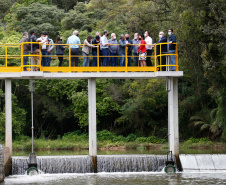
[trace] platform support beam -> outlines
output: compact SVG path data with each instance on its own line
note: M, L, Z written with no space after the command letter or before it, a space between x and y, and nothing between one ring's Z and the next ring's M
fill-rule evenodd
M88 80L88 95L89 113L89 155L92 157L93 161L93 170L95 174L97 171L97 136L96 119L96 80L95 78L91 78L89 79Z
M176 158L179 157L179 136L178 117L178 78L169 77L168 80L168 133L169 139L169 151L172 151L173 154Z
M8 148L8 152L7 155L3 156L5 157L5 172L6 176L11 174L12 168L12 94L11 79L5 79L5 147Z

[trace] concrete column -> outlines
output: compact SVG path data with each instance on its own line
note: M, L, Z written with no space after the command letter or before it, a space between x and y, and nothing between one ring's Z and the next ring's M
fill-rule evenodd
M178 156L179 156L179 137L178 118L178 80L177 78L169 77L168 80L168 129L169 139L168 137L169 145L169 150L172 151L172 152L175 157Z
M93 159L93 170L96 174L97 170L97 141L96 116L96 79L92 78L90 79L88 79L88 94L89 112L89 154Z
M3 182L4 180L5 173L4 168L4 149L3 145L0 144L0 182Z
M12 96L11 83L11 79L5 79L5 147L8 148L8 154L4 156L5 158L5 172L6 176L11 174L12 168Z

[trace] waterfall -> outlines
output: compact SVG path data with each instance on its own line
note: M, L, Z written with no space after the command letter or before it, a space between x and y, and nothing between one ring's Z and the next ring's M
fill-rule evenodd
M97 172L125 172L160 171L164 168L166 160L166 155L97 155ZM93 171L93 162L92 157L83 155L85 156L37 156L37 162L38 170L40 170L44 173L92 173ZM21 156L23 157L12 157L12 171L13 175L21 175L26 174L28 167L28 157Z
M182 165L183 171L187 172L192 171L214 171L225 171L226 169L226 154L193 154L185 155L181 154L180 156L180 160Z

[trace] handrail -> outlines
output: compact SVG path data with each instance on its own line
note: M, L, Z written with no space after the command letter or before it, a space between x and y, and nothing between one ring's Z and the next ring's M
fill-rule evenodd
M84 67L78 66L72 66L71 57L78 57L79 59L84 58L84 56L78 55L71 55L71 46L76 45L82 46L86 44L45 44L46 45L54 45L55 48L58 45L63 45L66 49L67 55L59 55L68 61L68 65L63 67L53 66L49 67L41 65L41 59L47 57L51 57L52 62L53 60L55 64L56 62L55 60L60 56L55 54L51 55L41 55L41 48L43 44L38 43L40 42L24 42L20 44L14 44L10 43L8 44L0 43L0 72L19 72L24 71L24 67L30 70L34 67L38 67L41 71L60 72L58 71L65 72L109 72L113 71L120 72L132 72L139 71L137 72L146 71L151 71L155 72L160 70L161 72L165 66L169 71L169 67L175 66L177 71L179 70L178 59L178 43L171 43L175 45L176 50L175 54L173 53L161 53L162 45L171 44L167 42L165 43L161 43L153 44L154 48L154 52L152 56L146 56L151 58L154 65L152 66L140 67L138 61L138 66L128 66L128 57L133 58L140 57L138 56L128 56L127 50L127 46L125 46L125 54L122 56L106 56L100 55L100 47L97 47L97 56L88 55L87 57L92 58L97 57L97 66ZM124 56L125 66L111 66L103 67L100 63L100 59L106 57L109 59L113 57L120 58ZM23 50L25 44L35 44L39 45L39 52L34 54L28 53L30 54L24 54ZM39 58L40 64L35 65L30 63L31 64L24 64L25 57L31 59L35 57ZM175 56L176 64L170 64L169 59L171 56ZM162 57L166 57L168 61L167 65L162 63ZM160 53L157 53L157 47L159 47ZM11 61L14 59L18 59L14 61L13 65ZM132 44L130 46L140 45L138 44ZM120 46L120 44L110 44L112 45L116 45ZM16 61L20 59L20 64ZM95 45L100 45L98 44L92 44ZM147 44L141 44L144 45L149 45Z

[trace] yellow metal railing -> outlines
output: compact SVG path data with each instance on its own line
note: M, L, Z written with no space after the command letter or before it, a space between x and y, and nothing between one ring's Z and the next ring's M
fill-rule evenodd
M171 43L176 45L176 50L175 54L171 53L161 53L161 52L157 54L157 47L159 47L160 51L163 44L170 44L168 43L159 43L154 45L154 55L146 57L151 57L153 65L152 66L140 67L138 62L138 66L128 66L128 60L127 62L128 57L134 58L140 56L128 56L127 49L127 45L125 48L125 56L106 56L100 55L100 50L97 46L97 56L88 55L89 58L97 57L97 66L91 66L87 67L79 66L72 66L71 57L77 57L81 60L85 56L77 55L71 55L71 48L72 44L46 44L51 45L57 46L58 45L63 45L66 49L67 55L60 55L62 57L68 61L68 65L60 67L56 65L59 55L55 55L53 50L52 55L41 55L41 44L33 42L33 43L29 42L18 44L0 44L0 72L23 72L25 67L28 70L35 70L36 67L39 71L58 72L113 72L111 71L118 72L146 72L144 71L151 72L162 71L165 67L167 71L172 66L176 66L176 71L180 70L179 69L178 62L178 50L177 43ZM100 62L100 58L104 57L110 58L113 57L124 57L125 66L101 66ZM34 54L35 53L24 54L23 50L24 48L24 44L39 44L39 52ZM54 61L51 66L42 66L41 59L45 57L51 57L51 61ZM170 56L175 55L176 64L174 65L170 64ZM28 57L30 63L26 65L24 63L24 57ZM39 63L31 63L33 59L37 59L38 57ZM167 58L166 59L166 64L162 64L163 57ZM80 47L85 44L79 44Z

